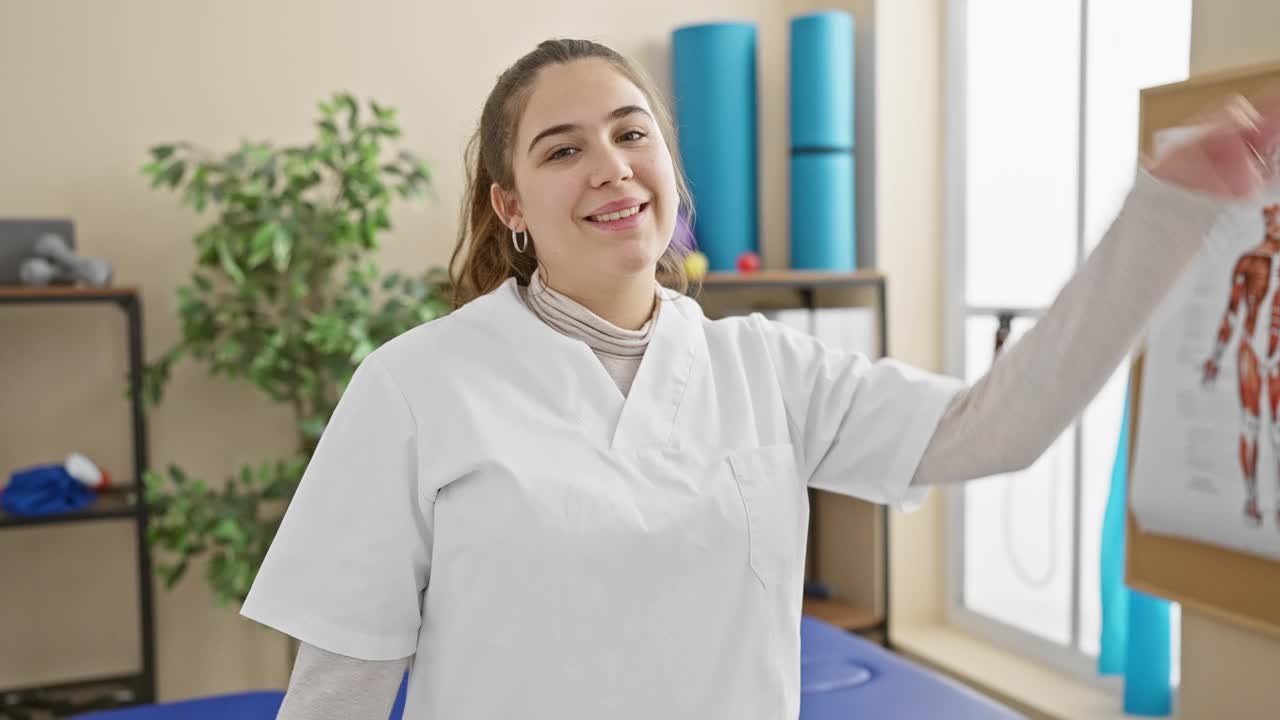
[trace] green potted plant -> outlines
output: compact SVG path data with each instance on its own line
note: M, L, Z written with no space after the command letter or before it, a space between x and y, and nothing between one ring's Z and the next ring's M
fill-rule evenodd
M393 195L406 199L422 198L430 188L429 168L411 153L385 147L400 136L395 110L370 101L365 109L350 95L342 92L319 104L316 139L305 145L282 147L244 140L234 152L216 157L186 142L154 146L142 171L152 185L180 191L182 203L200 212L216 207L216 218L195 235L196 259L189 283L176 291L182 337L145 367L143 389L148 409L160 402L175 363L187 359L205 365L211 375L249 383L276 402L289 405L296 421L296 442L291 454L256 465L242 464L217 485L192 476L175 463L144 474L144 495L151 514L148 540L167 557L156 559L157 574L172 588L196 557L208 556L207 580L219 605L244 600L291 497L341 392L359 362L377 346L408 329L449 312L447 271L436 267L414 276L382 275L372 258L380 234L391 227L388 211Z

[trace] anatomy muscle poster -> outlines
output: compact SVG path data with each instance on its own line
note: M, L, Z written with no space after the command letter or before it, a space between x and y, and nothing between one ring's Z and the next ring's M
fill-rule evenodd
M1177 284L1147 330L1130 499L1137 523L1144 531L1189 538L1259 555L1280 559L1280 381L1280 219L1280 192L1277 188L1255 202L1239 205L1216 226L1205 248ZM1187 131L1176 127L1157 139L1157 145Z

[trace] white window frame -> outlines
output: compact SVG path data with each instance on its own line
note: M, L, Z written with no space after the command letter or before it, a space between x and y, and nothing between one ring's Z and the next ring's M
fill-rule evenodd
M944 361L947 374L966 378L966 319L972 316L993 316L1006 311L1022 317L1039 318L1044 309L1034 308L972 306L967 302L966 285L967 260L965 231L966 223L967 54L966 37L969 0L944 0L944 162L945 166L944 219ZM945 488L946 594L945 611L947 622L963 631L1117 696L1123 691L1121 678L1098 675L1096 658L1079 650L1081 562L1079 535L1081 530L1083 433L1079 419L1067 430L1074 435L1073 526L1071 537L1071 559L1070 640L1064 646L964 607L964 486ZM1077 167L1085 168L1088 100L1088 0L1081 0L1078 141ZM1086 254L1086 172L1077 173L1077 221L1075 265L1078 269Z

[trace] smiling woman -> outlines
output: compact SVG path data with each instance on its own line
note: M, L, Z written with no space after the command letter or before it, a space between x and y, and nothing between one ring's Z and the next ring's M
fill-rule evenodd
M454 270L475 296L454 312L402 334L368 354L344 390L240 612L303 642L280 718L382 719L408 660L405 717L434 719L793 720L800 716L802 587L811 488L906 509L919 506L931 484L955 483L1027 467L1109 376L1225 208L1267 179L1250 150L1280 141L1280 99L1255 111L1256 122L1217 118L1205 132L1139 173L1124 207L1090 259L1035 326L972 386L893 361L840 351L758 314L709 319L695 300L658 282L681 281L671 236L684 194L665 110L637 73L612 51L587 41L549 41L504 73L486 104L472 151L471 183Z
M636 300L652 294L655 270L658 282L683 292L688 287L678 250L670 243L679 209L691 212L691 201L680 166L669 112L643 72L611 49L586 40L545 41L502 75L486 103L477 130L468 148L468 185L464 221L451 264L460 304L493 290L513 274L526 286L535 268L560 291L622 328L637 329L650 317L651 307Z

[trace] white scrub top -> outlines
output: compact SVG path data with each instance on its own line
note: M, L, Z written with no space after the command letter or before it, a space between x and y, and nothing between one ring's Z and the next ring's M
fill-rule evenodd
M563 336L527 310L512 278L493 292L384 344L360 365L332 415L241 613L324 650L360 659L389 660L413 655L405 720L601 720L780 720L799 714L799 626L808 512L806 485L905 508L919 503L925 490L909 486L915 468L958 382L896 363L828 350L813 338L755 315L708 321L695 300L664 290L656 327L627 398L586 344Z

